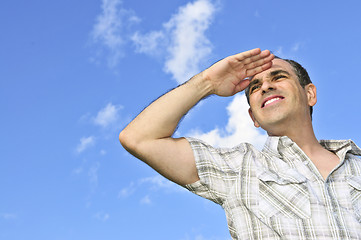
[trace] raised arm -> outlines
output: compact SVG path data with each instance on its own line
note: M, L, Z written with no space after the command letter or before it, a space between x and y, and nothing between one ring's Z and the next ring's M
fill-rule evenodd
M126 150L136 157L148 164L158 172L167 178L181 185L192 183L199 180L192 150L187 140L183 138L171 138L180 120L190 109L202 99L212 94L223 96L231 96L243 90L248 86L249 82L248 78L271 67L274 56L267 50L253 49L242 53L227 57L216 63L209 68L190 79L189 81L164 95L152 103L137 116L119 135L119 140Z

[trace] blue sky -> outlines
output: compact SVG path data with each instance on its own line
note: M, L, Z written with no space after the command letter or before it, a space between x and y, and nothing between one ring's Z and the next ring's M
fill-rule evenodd
M191 193L165 180L150 168L127 153L118 142L118 134L123 127L153 100L223 57L257 47L270 50L280 56L297 60L305 66L318 89L318 102L314 109L313 122L318 139L352 139L360 146L361 118L359 103L361 61L359 15L361 4L357 1L302 1L170 0L139 1L120 0L76 1L13 0L3 2L0 11L0 129L2 137L0 141L0 238L8 240L133 239L219 240L230 239L224 214L220 207ZM218 146L231 146L243 141L249 141L261 148L266 136L264 132L254 129L248 117L244 95L240 94L230 98L211 97L198 104L183 120L174 136L196 136Z

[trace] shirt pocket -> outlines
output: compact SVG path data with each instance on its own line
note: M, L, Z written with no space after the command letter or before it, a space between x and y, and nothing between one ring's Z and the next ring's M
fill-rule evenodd
M286 172L278 173L267 171L262 172L258 177L259 181L259 212L262 218L276 218L299 219L307 219L311 217L310 197L307 185L307 179L302 175L293 169L288 169Z
M349 178L348 179L347 181L351 188L350 193L352 206L358 222L361 222L361 176L353 176Z

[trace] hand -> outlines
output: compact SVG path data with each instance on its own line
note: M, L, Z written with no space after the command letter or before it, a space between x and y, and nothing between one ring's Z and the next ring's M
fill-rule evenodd
M221 96L231 96L243 90L248 86L250 81L248 78L268 69L272 66L272 60L274 59L274 55L268 50L262 51L258 48L227 57L221 60L213 65L202 73L202 77L205 81L209 81L212 86L212 93Z

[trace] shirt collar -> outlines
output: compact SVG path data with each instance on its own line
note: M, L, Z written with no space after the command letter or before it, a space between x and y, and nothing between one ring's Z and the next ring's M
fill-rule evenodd
M282 137L276 136L268 136L268 137L262 151L270 153L274 155L280 155L283 151L286 148L290 147L294 144L295 144L291 139L286 136L280 136Z
M319 141L322 146L328 150L336 153L337 154L339 152L344 152L344 153L348 152L355 155L361 155L361 149L351 140L321 140Z
M319 140L320 144L325 148L330 151L335 152L337 155L340 151L344 153L348 152L352 154L361 156L361 149L351 140ZM266 142L262 151L270 153L274 155L279 155L283 153L285 149L289 148L295 144L289 137L285 136L277 137L273 136L269 136L266 141Z

